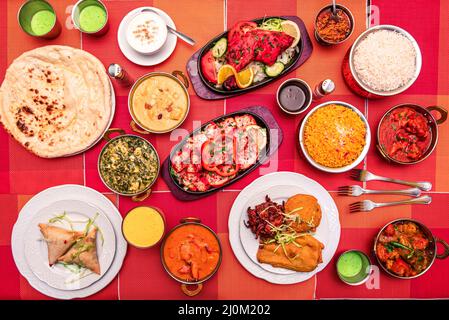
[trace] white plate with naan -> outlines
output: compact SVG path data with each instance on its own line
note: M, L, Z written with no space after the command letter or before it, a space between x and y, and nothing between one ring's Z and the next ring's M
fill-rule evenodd
M107 272L113 261L116 249L116 239L114 230L109 220L102 211L86 202L75 200L63 200L54 202L47 207L43 208L36 213L28 228L25 243L25 254L29 267L38 278L54 288L62 290L78 290L89 286L100 279ZM78 269L76 266L65 266L59 262L49 267L48 252L48 247L38 226L39 223L48 224L68 230L84 232L89 220L93 221L93 226L97 227L96 246L96 250L100 268L100 275L97 274L85 268ZM63 216L63 218L55 219Z
M303 175L292 172L275 172L263 176L255 180L241 191L235 200L230 212L228 223L230 245L237 259L247 271L257 277L276 284L292 284L306 281L325 268L333 257L338 246L340 235L340 226L338 209L330 194L317 182ZM247 209L263 202L266 194L274 201L279 203L298 193L313 195L318 201L322 210L322 219L315 236L325 247L322 252L323 262L318 265L316 269L310 272L297 272L280 268L276 268L268 264L262 264L257 261L258 240L255 239L255 235L243 224L247 219Z

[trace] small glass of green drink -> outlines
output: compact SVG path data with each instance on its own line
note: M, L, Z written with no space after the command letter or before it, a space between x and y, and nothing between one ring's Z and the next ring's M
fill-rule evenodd
M341 254L337 262L337 272L340 279L347 284L352 285L359 285L365 283L369 278L371 274L371 263L369 257L364 253L360 251L356 250L350 250Z
M99 0L80 0L73 7L71 16L74 26L83 33L96 36L100 36L105 34L109 30L108 18L108 14L106 6Z
M58 20L55 12L52 6L46 0L27 0L20 8L18 14L18 22L23 31L32 36L50 39L57 37L61 31L61 25Z

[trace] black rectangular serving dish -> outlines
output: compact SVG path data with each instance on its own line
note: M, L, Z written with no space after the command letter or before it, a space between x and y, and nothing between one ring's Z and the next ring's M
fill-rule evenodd
M194 195L206 195L217 191L228 186L242 178L251 172L264 163L270 153L270 128L263 118L255 113L248 111L236 111L220 116L209 121L200 127L194 130L173 148L170 154L167 164L170 177L174 185L175 185L182 191L189 194ZM231 180L221 186L204 191L196 191L186 190L178 183L177 179L173 176L172 171L172 166L170 160L177 151L181 149L184 144L186 143L187 139L196 133L203 130L207 125L213 122L218 122L223 120L228 117L235 116L244 115L246 114L253 116L256 121L257 125L265 129L267 134L267 144L263 153L258 158L255 164L254 164L249 168L242 172L237 174L237 176Z
M202 48L198 57L198 73L202 81L207 88L217 93L225 95L230 94L234 94L243 93L255 89L259 88L266 85L284 75L289 72L291 68L295 65L301 56L304 46L304 37L301 33L301 37L298 46L299 51L294 55L290 62L286 65L284 69L278 76L274 77L268 77L261 81L246 88L231 90L225 90L217 88L212 84L204 78L203 73L201 69L201 59L205 53L209 51L213 47L217 41L223 37L227 36L229 30L228 30L220 34L215 37L210 41ZM249 21L255 22L259 25L261 23L265 20L273 18L279 18L285 20L289 20L278 16L270 16L268 17L259 18Z

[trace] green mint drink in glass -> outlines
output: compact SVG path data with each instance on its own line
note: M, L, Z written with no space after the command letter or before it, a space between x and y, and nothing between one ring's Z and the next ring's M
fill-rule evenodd
M359 274L362 269L362 258L357 252L351 251L342 255L338 261L337 265L337 269L342 276L346 278L351 278Z
M87 32L95 32L101 29L105 25L107 17L106 12L100 7L95 5L91 5L84 8L80 13L79 21L81 29Z
M350 250L341 254L337 262L337 271L338 275L342 281L350 285L358 285L362 284L367 281L370 275L371 271L371 264L370 260L368 256L362 252L357 250Z
M31 29L37 36L41 36L49 32L52 28L56 20L56 15L52 12L48 10L42 10L37 12L32 16L31 21Z
M32 36L46 38L53 38L59 35L61 27L57 19L56 14L52 6L47 2L43 0L30 0L25 2L19 10L18 17L18 21L23 31Z
M108 28L108 15L107 10L105 6L101 1L97 0L79 0L75 5L72 11L72 20L74 24L77 29L84 33L93 35L97 36L102 35L107 32Z

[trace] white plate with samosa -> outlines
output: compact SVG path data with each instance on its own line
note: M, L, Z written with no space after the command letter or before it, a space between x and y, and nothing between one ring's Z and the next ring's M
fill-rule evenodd
M14 261L20 273L29 283L32 287L43 294L54 298L63 299L83 298L96 293L104 288L116 277L122 266L123 261L127 251L127 243L122 234L121 230L123 219L116 206L106 196L91 188L80 185L69 184L49 188L38 193L24 205L20 212L12 231L11 244ZM35 219L42 210L49 207L56 202L63 201L73 201L73 200L85 203L99 211L108 219L113 229L113 233L115 237L115 252L112 263L108 269L108 263L103 263L101 260L102 253L97 253L100 257L100 264L101 276L89 286L82 288L75 288L68 290L63 290L55 288L38 278L28 264L28 259L26 255L25 248L26 243L29 239L29 231L31 227L37 235L35 239L42 238L38 224L49 220ZM48 250L44 243L40 242L43 246L39 259L36 260L48 268ZM97 225L103 234L106 247L107 235L111 233L97 221ZM58 209L69 211L67 206Z
M101 210L91 204L77 200L64 200L55 202L39 211L30 223L27 233L27 238L25 242L25 256L29 266L35 275L41 280L53 287L62 290L75 290L87 287L101 278L109 268L113 261L116 249L116 240L114 231L109 220Z

